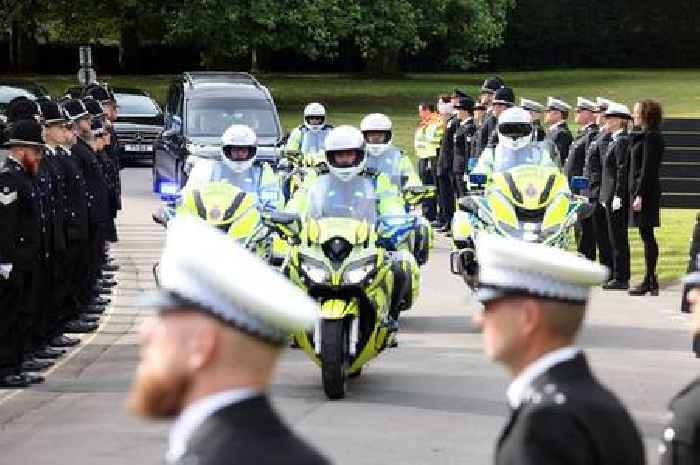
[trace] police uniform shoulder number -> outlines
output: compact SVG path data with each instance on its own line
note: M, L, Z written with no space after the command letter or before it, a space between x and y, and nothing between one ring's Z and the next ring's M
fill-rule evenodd
M9 206L17 200L18 196L17 191L10 187L6 185L2 186L0 184L0 205L5 206Z

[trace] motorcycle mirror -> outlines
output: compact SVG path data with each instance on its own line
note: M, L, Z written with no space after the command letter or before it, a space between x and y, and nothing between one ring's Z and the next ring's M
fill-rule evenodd
M478 210L478 205L475 201L471 196L466 196L459 199L458 202L459 209L466 212L477 214Z
M470 174L469 177L469 183L477 185L482 186L486 184L487 178L486 174L476 173L474 174Z
M589 185L589 181L587 177L583 176L574 176L571 181L570 186L572 190L579 191L583 190L588 189Z

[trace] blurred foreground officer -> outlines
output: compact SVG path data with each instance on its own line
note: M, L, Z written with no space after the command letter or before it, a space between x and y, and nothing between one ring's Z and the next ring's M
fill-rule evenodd
M700 465L700 377L695 380L682 390L671 400L669 408L669 423L664 429L662 435L662 442L659 447L660 465ZM686 297L692 313L692 331L696 339L700 334L700 272L696 272L687 276L684 282L685 286L691 288Z
M568 118L571 106L562 100L551 97L549 97L547 103L547 109L545 121L549 125L548 134L549 138L555 146L560 156L560 166L563 168L566 164L566 160L568 156L570 145L574 139L566 122Z
M492 236L479 237L477 254L480 265L480 286L477 297L486 306L480 318L483 329L484 350L489 357L505 366L514 378L506 393L513 412L497 443L495 461L496 465L574 465L579 464L640 465L645 463L645 451L640 435L626 409L614 395L598 381L591 371L583 352L574 345L585 316L586 304L590 288L603 282L607 273L604 267L559 249Z
M291 432L272 409L266 393L283 346L291 332L312 327L317 316L316 304L290 282L215 229L194 218L183 216L169 222L166 246L160 262L161 290L152 303L159 313L142 324L142 358L130 396L129 407L134 412L150 418L177 418L171 431L167 463L208 465L228 463L245 464L327 464L326 460ZM266 283L266 292L259 292L259 283Z
M30 340L33 318L31 311L31 291L39 259L39 252L41 244L39 203L34 185L34 179L38 172L44 148L41 125L36 120L21 120L13 124L6 146L10 152L4 166L0 167L0 388L17 388L26 387L33 382L41 382L41 378L21 373L24 354Z

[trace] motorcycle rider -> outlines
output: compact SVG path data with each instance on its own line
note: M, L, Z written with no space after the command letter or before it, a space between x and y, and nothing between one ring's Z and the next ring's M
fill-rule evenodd
M351 189L355 195L345 196L352 199L366 191L370 191L376 206L375 211L377 217L384 216L405 215L404 203L396 187L386 175L367 168L366 144L361 131L354 127L343 125L331 130L326 140L325 157L329 172L324 172L297 192L287 205L287 211L298 213L303 220L310 216L319 217L332 215L332 213L313 211L319 206L311 200L323 193ZM418 292L420 273L414 257L409 251L389 251L396 280L392 295L392 300L387 323L390 331L398 331L399 312L409 309ZM342 208L351 206L337 206Z
M301 152L302 158L304 166L315 166L324 161L325 140L333 127L326 123L327 116L325 107L321 104L316 102L312 102L307 105L304 110L304 119L303 124L292 131L286 146L287 151Z
M195 164L189 176L185 189L191 189L206 183L224 180L229 182L244 191L255 195L259 203L267 208L281 208L283 201L279 180L269 163L255 163L255 157L257 149L257 136L249 126L236 124L229 127L222 136L222 158L218 160L202 160Z
M506 110L500 115L496 129L498 136L498 144L494 147L488 147L482 154L473 173L486 175L489 181L494 171L504 156L511 158L515 155L527 158L528 163L540 165L551 165L556 166L550 153L548 144L537 144L536 135L530 113L522 108L516 107Z

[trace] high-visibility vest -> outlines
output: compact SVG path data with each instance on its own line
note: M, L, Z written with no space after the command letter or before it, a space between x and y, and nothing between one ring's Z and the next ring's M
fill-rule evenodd
M421 122L417 127L414 139L414 144L416 159L428 158L435 157L440 146L444 132L444 123L438 114L434 114L426 120Z

